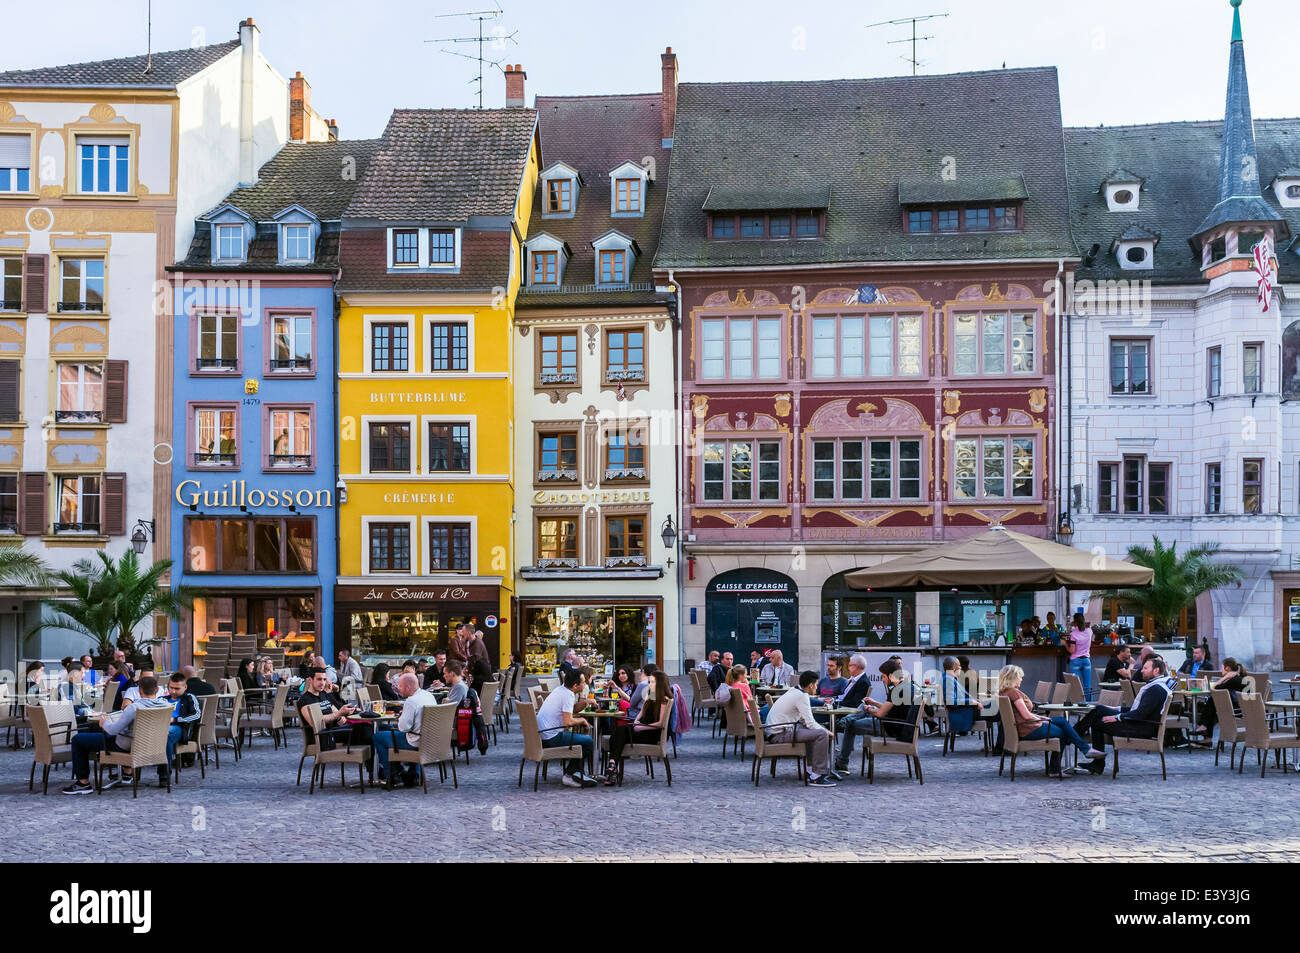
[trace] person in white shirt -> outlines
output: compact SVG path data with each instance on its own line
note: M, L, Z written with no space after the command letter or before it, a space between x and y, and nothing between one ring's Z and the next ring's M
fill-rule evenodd
M826 787L833 786L844 777L832 769L831 761L834 750L834 737L830 731L816 723L812 713L810 697L816 690L818 676L816 672L809 670L799 675L799 690L786 692L772 704L766 716L765 729L767 739L774 743L803 743L811 785Z
M419 677L411 673L404 673L398 678L397 693L404 699L402 711L395 729L374 732L374 743L380 767L380 784L386 783L389 777L389 753L391 749L418 750L423 707L438 704L433 695L421 687ZM412 787L418 782L418 773L414 765L404 765L403 786Z
M589 730L589 723L583 718L575 717L573 713L583 692L585 677L580 668L565 673L564 684L550 693L538 711L537 719L543 747L581 746L586 758L592 758L594 746L593 738L588 734L575 734L574 729ZM594 787L597 781L582 774L583 758L565 761L562 784L571 787Z
M760 680L767 684L789 686L794 685L796 673L792 666L784 662L781 650L774 650L770 655L768 664L764 665L760 672Z
M152 669L146 668L141 668L138 673L140 677L136 682L128 687L123 694L124 702L135 702L139 700L141 696L140 687L140 680L147 676L155 677L155 673Z
M720 653L716 650L708 653L706 658L702 660L696 665L696 669L704 672L707 674L711 672L714 665L717 664L720 658Z
M355 685L361 685L364 679L361 666L352 656L349 649L341 649L338 653L339 662L338 671L342 679L352 678Z

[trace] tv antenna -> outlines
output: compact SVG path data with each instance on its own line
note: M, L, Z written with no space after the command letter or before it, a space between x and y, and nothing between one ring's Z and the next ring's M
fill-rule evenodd
M477 43L477 55L472 56L452 49L441 49L441 53L465 58L477 63L478 67L477 76L468 82L478 84L478 108L483 109L483 75L485 65L501 69L501 59L489 59L484 56L484 43L500 41L503 47L505 41L515 42L517 30L509 34L490 32L485 38L484 31L484 23L501 19L503 12L499 5L495 5L493 10L471 11L441 15L435 15L435 19L458 17L468 17L476 20L478 24L477 35L433 39L424 41L428 43Z
M912 75L916 75L919 65L924 65L917 55L917 47L918 41L933 39L934 35L917 36L917 23L939 18L948 17L947 13L936 14L908 17L875 23L868 25L866 29L889 25L911 24L912 34L910 40L906 38L887 42L891 45L911 42L911 57L903 56L901 59L912 64Z

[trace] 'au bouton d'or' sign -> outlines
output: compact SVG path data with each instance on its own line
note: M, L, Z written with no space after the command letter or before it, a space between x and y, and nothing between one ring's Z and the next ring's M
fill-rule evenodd
M198 480L184 480L177 484L175 490L175 500L182 506L201 506L207 508L263 507L332 508L332 491L328 489L320 490L300 489L296 491L288 490L248 488L247 481L239 480L223 483L218 490L202 489Z

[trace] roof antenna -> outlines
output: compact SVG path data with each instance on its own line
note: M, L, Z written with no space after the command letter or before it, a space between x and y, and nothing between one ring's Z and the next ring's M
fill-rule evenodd
M147 61L145 71L146 75L152 71L152 52L151 43L152 21L152 0L148 0L147 7Z
M875 23L867 25L866 29L887 25L897 25L911 22L912 32L910 40L906 38L888 42L889 45L911 42L911 57L900 57L906 62L912 63L912 75L916 76L918 67L926 64L917 58L917 44L919 40L926 40L933 39L934 35L918 36L916 30L916 23L938 18L947 18L947 13L936 14L908 17Z
M518 30L506 35L501 27L496 27L485 39L483 27L486 21L497 20L504 14L499 4L494 4L494 9L439 15L435 19L454 17L470 17L478 21L478 32L476 36L442 38L424 41L428 43L477 43L477 55L473 56L446 49L439 51L445 54L457 56L475 61L478 65L477 76L469 81L478 85L478 108L483 109L483 74L485 65L501 69L501 59L490 60L483 56L483 45L485 40L496 43L498 49L505 49L505 41L518 42L514 39Z

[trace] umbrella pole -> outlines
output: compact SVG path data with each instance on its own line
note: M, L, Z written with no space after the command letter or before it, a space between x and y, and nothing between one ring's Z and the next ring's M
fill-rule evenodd
M995 625L996 627L995 638L1004 636L1006 631L1005 622L1005 617L1002 610L1003 600L996 597L992 600L994 605L995 615Z

